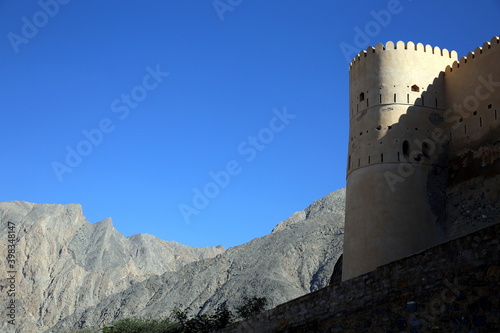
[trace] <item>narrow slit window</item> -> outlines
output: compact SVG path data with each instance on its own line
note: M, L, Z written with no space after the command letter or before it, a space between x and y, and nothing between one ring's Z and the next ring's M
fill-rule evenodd
M406 140L405 140L402 145L402 148L403 154L406 158L407 157L409 156L409 142Z
M379 103L382 103L382 96L380 93L379 98Z
M398 151L397 156L398 163L400 160L400 154Z
M480 117L479 120L480 127L482 127L482 117Z
M436 97L435 102L435 106L437 109L438 105L438 100Z
M464 127L464 134L467 134L467 128L465 124Z
M370 163L371 158L369 154L368 159L368 164L370 164Z
M407 94L407 102L409 105L409 94Z
M429 143L425 142L423 142L422 145L422 153L425 157L429 158L430 156L431 147L430 147Z
M380 156L381 158L381 162L385 161L384 160L383 157L383 152Z
M396 102L397 98L395 93L394 96L394 102Z

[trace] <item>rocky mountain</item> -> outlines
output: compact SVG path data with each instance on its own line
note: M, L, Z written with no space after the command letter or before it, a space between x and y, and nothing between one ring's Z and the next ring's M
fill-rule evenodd
M39 205L17 202L1 203L0 208L3 228L7 220L18 223L19 284L17 288L20 292L18 316L31 324L24 329L16 326L18 332L66 332L74 328L100 327L120 318L131 317L157 318L168 316L175 306L183 309L190 307L195 312L210 312L223 303L236 307L244 296L266 296L272 307L328 285L335 264L342 251L345 189L341 189L326 196L277 225L269 235L229 249L217 248L195 249L171 242L165 242L148 235L137 235L125 238L114 229L108 219L92 225L85 220L78 205ZM0 285L6 285L5 277L0 274Z
M89 223L83 215L79 204L60 205L38 204L16 201L0 203L0 233L3 239L0 254L5 264L0 271L0 293L2 301L11 299L11 284L15 289L15 326L9 324L5 318L0 323L0 332L40 332L53 326L60 320L80 309L96 305L105 298L123 290L152 276L178 270L187 263L213 257L224 252L225 248L195 248L172 242L164 241L150 235L136 235L126 238L114 228L110 218L94 224ZM15 237L15 262L13 268L7 269L8 235L9 229ZM13 274L16 281L10 281ZM17 272L8 274L8 270Z

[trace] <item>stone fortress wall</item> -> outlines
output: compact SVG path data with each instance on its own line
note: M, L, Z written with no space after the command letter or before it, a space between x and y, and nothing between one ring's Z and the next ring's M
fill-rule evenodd
M487 225L497 222L500 214L500 54L500 37L495 37L488 43L484 44L446 69L445 76L450 79L445 80L446 99L449 107L445 116L449 138L448 177L446 199L447 230L451 238L462 236Z
M428 248L495 222L494 210L498 208L500 163L499 143L500 63L500 46L498 36L457 62L457 52L410 42L379 44L364 51L355 58L350 67L350 131L347 169L346 216L343 267L343 281L370 271L377 267ZM487 191L487 204L481 208L488 212L474 228L465 221L455 223L464 215L470 214L470 207L460 201L469 196L482 197Z
M500 332L500 244L497 236L500 232L500 223L476 232L380 267L376 270L340 283L334 284L273 308L247 320L236 323L220 331L225 333L272 332L291 332L295 333L330 332L362 333L385 332Z
M350 66L350 132L347 170L346 211L342 281L278 306L247 320L232 325L221 332L376 332L380 331L441 332L500 332L500 324L500 125L500 37L496 37L458 61L456 53L408 42L380 44L359 54Z

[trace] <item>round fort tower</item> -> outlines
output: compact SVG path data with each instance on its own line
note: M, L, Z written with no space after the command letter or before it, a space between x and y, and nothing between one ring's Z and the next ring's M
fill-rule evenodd
M418 252L445 240L444 219L440 214L444 209L444 193L440 187L445 179L441 164L445 163L443 146L447 143L440 128L443 123L443 114L445 109L443 71L457 59L457 53L420 44L397 42L388 42L385 46L380 44L361 53L352 62L350 68L350 127L347 172L346 207L342 279L346 280L373 270L382 265Z

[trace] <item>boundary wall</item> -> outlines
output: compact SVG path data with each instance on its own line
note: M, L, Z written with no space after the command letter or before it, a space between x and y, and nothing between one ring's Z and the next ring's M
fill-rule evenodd
M291 332L298 333L321 332L430 332L500 332L500 224L496 224L474 233L434 247L422 252L380 267L374 271L343 282L338 283L273 308L247 320L232 325L220 331L225 333L246 332Z

